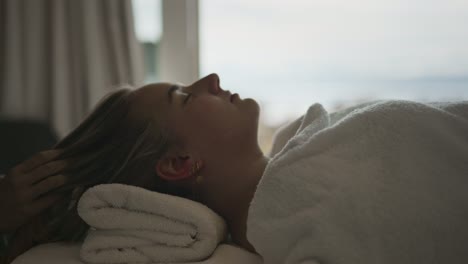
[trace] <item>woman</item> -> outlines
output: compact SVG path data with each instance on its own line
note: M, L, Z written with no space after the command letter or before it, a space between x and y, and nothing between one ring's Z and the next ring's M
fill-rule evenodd
M253 250L245 238L245 221L249 202L255 189L256 182L260 177L268 161L259 148L257 141L257 132L259 105L252 99L241 100L236 94L231 99L231 93L220 88L218 75L212 74L186 87L167 83L151 84L136 90L122 89L108 95L77 128L55 146L61 153L50 152L43 154L44 158L31 162L42 163L49 160L55 169L49 174L57 175L49 179L53 186L41 187L45 189L62 186L52 192L54 196L41 204L40 209L63 197L31 224L25 225L17 231L9 250L10 260L27 250L35 244L63 240L82 240L88 227L77 215L76 202L86 189L97 184L115 182L139 186L152 190L193 199L204 203L223 216L231 228L233 241ZM38 233L47 222L47 234ZM18 167L12 174L23 169ZM44 179L48 173L42 173ZM16 178L10 175L9 179Z
M422 259L424 263L436 263L442 259L449 263L466 262L468 258L462 245L468 244L468 231L465 224L468 217L466 186L468 171L468 107L466 103L431 106L417 103L392 101L369 103L329 115L319 104L311 106L305 115L278 132L271 159L265 156L258 146L257 137L259 106L253 99L241 99L220 88L218 75L212 74L186 87L167 83L151 84L134 91L122 90L112 94L74 131L56 146L64 151L55 159L67 160L69 164L62 173L67 175L67 182L58 192L67 196L42 216L50 222L47 231L34 242L82 239L87 227L76 214L76 202L85 189L100 183L119 182L197 200L205 204L225 218L234 241L248 250L259 253L267 263L415 263ZM20 253L30 246L21 246Z

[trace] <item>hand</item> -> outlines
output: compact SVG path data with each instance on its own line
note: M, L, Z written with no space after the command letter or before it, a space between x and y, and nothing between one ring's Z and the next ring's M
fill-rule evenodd
M67 165L65 161L61 160L54 160L62 152L59 150L47 150L39 153L10 170L3 179L0 179L0 232L9 232L13 231L41 212L48 208L62 197L57 194L46 194L50 191L63 185L66 181L66 176L59 174Z

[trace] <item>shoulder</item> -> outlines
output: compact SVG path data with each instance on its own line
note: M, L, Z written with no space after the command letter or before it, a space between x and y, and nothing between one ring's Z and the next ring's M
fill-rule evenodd
M293 137L296 133L302 122L304 115L303 115L293 121L289 122L285 124L279 128L277 130L274 134L273 139L272 148L268 156L272 157L275 155L282 149L289 139Z
M311 134L315 133L329 125L329 116L328 112L324 109L322 105L318 103L310 105L305 114L293 121L279 128L274 135L273 146L269 156L272 157L282 150L288 147L286 143L292 147L288 142L289 141L296 136L303 133L305 129L308 130L308 133Z

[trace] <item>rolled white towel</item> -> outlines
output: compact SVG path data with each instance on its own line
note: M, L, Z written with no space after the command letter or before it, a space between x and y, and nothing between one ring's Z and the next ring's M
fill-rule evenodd
M201 203L178 197L164 194L129 185L117 184L102 184L89 189L82 196L78 205L78 213L91 227L81 249L80 255L83 261L90 263L173 263L192 262L202 260L210 256L219 244L226 239L227 231L226 224L222 217Z

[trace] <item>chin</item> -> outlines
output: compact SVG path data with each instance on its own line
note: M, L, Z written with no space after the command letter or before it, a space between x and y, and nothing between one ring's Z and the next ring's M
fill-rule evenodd
M253 100L255 103L255 111L256 121L258 125L258 123L261 110L261 108L259 104L254 100Z
M244 103L249 105L250 107L251 105L252 111L256 113L257 117L257 119L260 113L260 106L258 102L254 99L250 98L246 98L245 100L244 98Z

